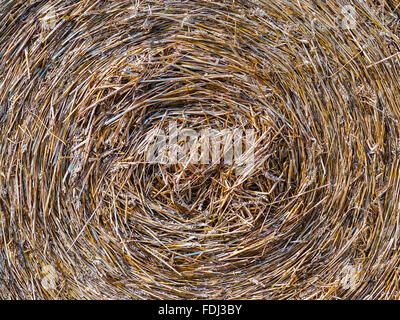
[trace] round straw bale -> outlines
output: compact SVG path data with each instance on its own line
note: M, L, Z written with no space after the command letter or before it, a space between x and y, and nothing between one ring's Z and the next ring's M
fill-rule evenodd
M400 175L399 1L335 1L237 0L27 1L5 0L0 2L0 299L399 299ZM174 133L179 137L152 162L148 153L162 132L172 142ZM211 160L204 157L222 146L224 152ZM173 147L187 150L173 160ZM181 134L194 138L191 145Z

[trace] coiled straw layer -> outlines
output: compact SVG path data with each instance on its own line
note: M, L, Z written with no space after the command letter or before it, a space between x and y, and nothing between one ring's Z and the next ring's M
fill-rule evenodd
M0 2L0 297L16 299L76 299L205 299L375 299L399 298L400 235L399 126L400 113L398 1L238 1L224 0L156 1L21 1L7 0ZM170 164L146 162L147 135L155 130L166 129L173 120L179 128L225 130L255 130L254 165L241 172L224 163L200 164L181 162Z

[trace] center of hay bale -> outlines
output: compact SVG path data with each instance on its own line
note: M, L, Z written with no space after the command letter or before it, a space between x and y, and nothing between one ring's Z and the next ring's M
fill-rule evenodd
M400 107L398 23L391 18L400 9L392 0L379 5L374 1L350 1L355 11L335 1L233 1L223 0L163 1L4 1L0 1L0 110L0 298L26 298L243 299L262 298L398 298L399 203Z

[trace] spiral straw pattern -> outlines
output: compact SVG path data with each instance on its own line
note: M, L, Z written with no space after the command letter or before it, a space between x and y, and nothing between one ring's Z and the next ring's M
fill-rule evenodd
M22 1L6 0L0 2L0 299L399 299L400 229L399 135L400 131L399 1L223 0ZM199 132L208 128L228 141L239 131L253 130L252 157L244 152L241 164L254 163L238 171L233 162L194 163L187 161L151 163L145 160L155 131L167 132L170 123Z

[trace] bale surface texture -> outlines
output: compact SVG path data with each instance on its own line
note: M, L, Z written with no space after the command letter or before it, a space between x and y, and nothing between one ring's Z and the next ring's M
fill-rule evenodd
M0 2L0 299L399 299L400 235L400 132L399 1L283 1L230 1L226 0L156 1L26 1L4 0ZM234 164L148 163L145 156L151 142L148 137L158 130L167 130L170 123L193 130L212 129L216 132L255 131L254 165L236 171ZM241 163L251 161L245 153Z

